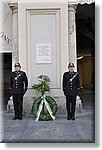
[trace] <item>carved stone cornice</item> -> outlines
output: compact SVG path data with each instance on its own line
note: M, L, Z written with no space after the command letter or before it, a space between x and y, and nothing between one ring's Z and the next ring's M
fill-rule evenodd
M9 2L8 4L11 9L13 14L18 12L18 3L16 2L17 3L13 3Z
M68 5L70 4L74 5L72 4L90 4L96 1L94 0L68 0Z
M77 4L68 4L68 11L71 11L76 12Z

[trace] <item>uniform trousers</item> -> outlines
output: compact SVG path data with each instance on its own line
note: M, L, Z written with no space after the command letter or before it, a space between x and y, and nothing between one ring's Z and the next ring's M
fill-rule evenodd
M15 117L17 118L21 118L22 117L23 103L23 94L13 94L13 100L15 113Z
M72 117L72 119L75 115L75 111L76 101L76 95L67 95L66 98L66 106L68 117Z

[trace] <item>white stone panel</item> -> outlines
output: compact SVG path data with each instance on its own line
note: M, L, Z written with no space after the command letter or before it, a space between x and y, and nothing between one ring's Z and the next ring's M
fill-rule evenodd
M32 71L31 69L32 83L38 82L37 81L37 77L42 74L44 75L48 75L49 76L51 80L51 84L52 86L56 86L57 82L56 80L57 78L57 59L59 59L59 57L57 58L56 38L56 26L55 22L56 20L55 15L31 15L31 30L30 28L31 34L31 54L32 52L31 59L31 65ZM45 59L45 62L41 61L45 58L42 58L43 56L40 56L39 60L37 59L38 57L38 55L36 54L39 49L38 47L39 45L46 46L48 45L50 50L51 55L50 55L48 63ZM45 57L46 60L48 58L46 57ZM44 55L44 51L43 54Z

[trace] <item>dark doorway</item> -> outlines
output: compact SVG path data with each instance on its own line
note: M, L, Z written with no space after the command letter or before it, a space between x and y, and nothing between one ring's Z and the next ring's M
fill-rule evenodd
M82 4L84 5L78 4L78 6L76 12L76 30L77 48L77 56L78 60L77 62L78 66L78 70L80 74L80 78L81 84L82 87L89 90L93 90L94 92L95 82L95 3L91 3L93 4Z
M2 71L3 75L3 80L2 85L3 83L2 87L3 85L3 90L2 88L3 92L3 109L6 110L8 101L10 96L9 85L10 87L10 76L12 69L12 53L3 53L1 54L2 56L2 69L3 73Z

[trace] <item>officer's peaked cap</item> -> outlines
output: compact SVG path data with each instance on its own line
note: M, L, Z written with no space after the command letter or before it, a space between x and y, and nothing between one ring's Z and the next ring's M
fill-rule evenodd
M68 69L70 67L74 67L74 65L71 61L68 65Z
M14 67L19 66L17 67L21 67L20 63L15 63Z

